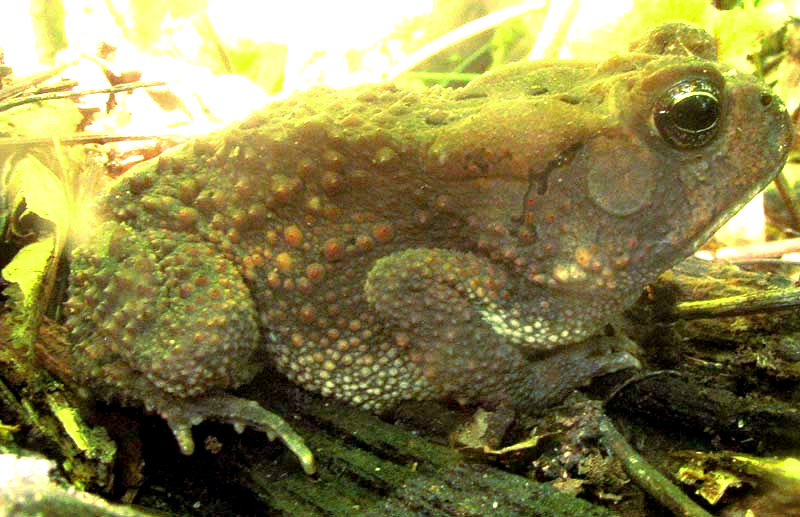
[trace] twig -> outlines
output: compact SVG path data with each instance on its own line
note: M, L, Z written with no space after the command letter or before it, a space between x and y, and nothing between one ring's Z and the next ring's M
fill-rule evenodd
M92 143L99 144L104 144L114 142L148 140L156 139L181 141L187 138L186 136L173 134L135 135L124 135L109 133L83 133L64 136L59 136L59 142L63 145L86 144ZM24 147L51 146L53 145L52 137L35 137L33 138L0 138L0 149Z
M557 58L566 38L567 33L572 24L580 6L580 0L570 0L569 2L559 1L551 1L543 23L542 28L531 51L528 56L528 60L536 60L544 58Z
M764 312L771 312L800 307L800 288L786 288L759 292L755 294L738 295L707 300L685 302L677 303L670 315L674 319L680 319L689 320L694 319L733 316Z
M721 248L715 251L712 258L714 258L731 262L738 262L761 258L779 257L800 250L800 238L792 238L741 246L727 247Z
M479 74L471 73L447 72L408 72L406 77L428 82L433 82L446 85L451 82L457 81L462 82L468 82L476 78Z
M666 477L643 459L627 442L614 426L611 420L605 415L600 415L599 429L601 440L609 453L621 461L626 472L637 485L671 511L677 516L694 517L713 517L677 487Z
M796 230L800 230L800 217L797 212L791 191L783 171L774 178L773 182L783 202L784 206L791 221L792 228Z
M54 92L59 91L71 91L75 87L79 85L79 81L70 79L68 80L63 80L57 83L50 85L41 86L36 89L35 94L41 94Z
M387 78L391 80L402 73L412 69L417 65L437 53L470 37L495 27L508 20L543 8L545 4L541 1L531 1L501 9L481 18L472 21L428 43L408 56L391 70Z
M40 83L45 81L58 74L68 67L78 62L74 60L54 67L46 71L40 72L22 80L18 81L7 87L0 89L0 100L11 98L17 96Z
M214 27L206 11L202 11L198 19L195 20L194 25L200 35L209 39L215 50L226 73L231 74L235 72L229 56Z
M0 103L0 112L28 103L44 101L67 98L72 98L95 94L112 94L132 90L138 88L143 88L159 86L165 86L167 83L163 81L153 81L151 82L135 82L107 88L72 92L54 92L27 96L12 100L5 103Z

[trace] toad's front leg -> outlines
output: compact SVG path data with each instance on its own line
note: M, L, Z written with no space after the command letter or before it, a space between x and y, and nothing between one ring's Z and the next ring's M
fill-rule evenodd
M575 388L584 385L594 377L627 368L640 366L638 361L626 351L617 351L608 345L612 341L594 338L575 343L559 343L559 348L535 346L549 329L564 327L536 319L536 308L515 301L505 273L473 254L441 249L409 249L379 259L368 273L365 285L366 299L389 325L395 342L402 345L431 397L452 399L468 402L508 402L521 407L545 407L559 402Z

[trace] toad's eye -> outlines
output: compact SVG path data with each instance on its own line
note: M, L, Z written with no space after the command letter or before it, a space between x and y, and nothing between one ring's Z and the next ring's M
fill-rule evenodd
M720 89L706 78L693 78L677 82L664 92L653 107L653 121L660 135L673 146L680 149L691 149L703 147L709 143L715 136L719 127L720 119Z

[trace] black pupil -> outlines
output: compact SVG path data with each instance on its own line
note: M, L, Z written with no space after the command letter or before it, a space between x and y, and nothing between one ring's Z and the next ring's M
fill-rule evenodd
M709 94L704 92L696 92L685 97L677 101L672 107L670 111L673 122L676 126L686 131L695 132L706 131L714 127L719 118L719 106L717 100Z

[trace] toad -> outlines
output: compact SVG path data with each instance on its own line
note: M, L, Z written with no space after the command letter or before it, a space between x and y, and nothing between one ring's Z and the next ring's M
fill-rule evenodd
M208 418L253 427L281 436L312 471L311 454L285 422L256 403L228 393L251 379L269 362L303 388L378 412L407 399L448 399L471 403L506 403L529 408L545 408L596 375L636 364L629 354L589 339L638 297L644 285L699 247L723 222L772 179L784 163L793 133L786 109L764 84L716 61L715 43L702 29L672 23L652 30L627 52L599 62L553 61L517 63L488 73L460 89L405 90L385 83L335 91L321 87L275 102L236 125L200 138L140 165L117 180L95 205L96 225L72 253L66 325L70 328L72 376L100 398L144 407L166 419L185 454L193 451L191 427Z

